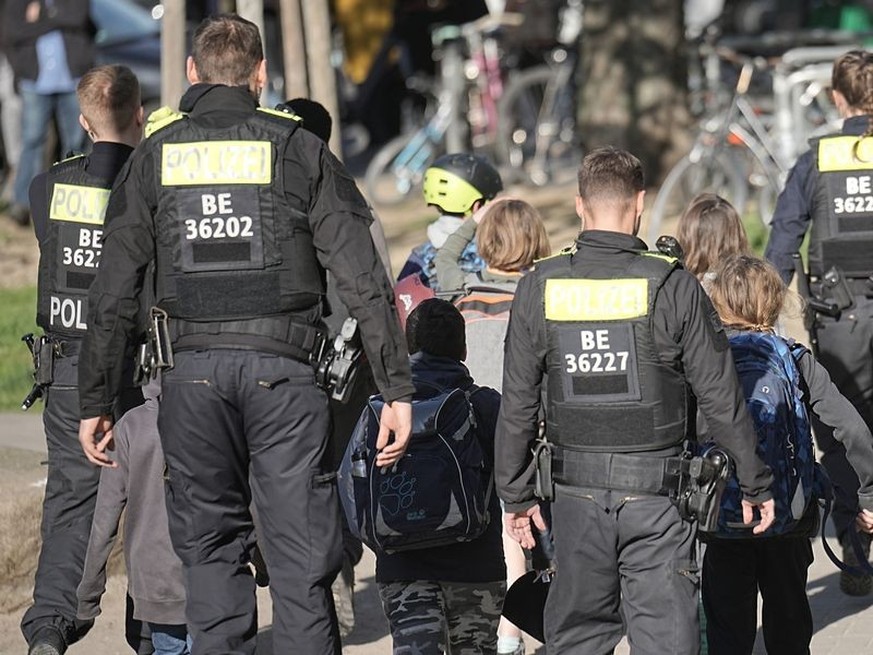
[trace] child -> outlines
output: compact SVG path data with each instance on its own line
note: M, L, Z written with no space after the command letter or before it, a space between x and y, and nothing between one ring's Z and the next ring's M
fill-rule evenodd
M757 592L761 592L764 639L768 653L808 653L812 632L812 619L806 592L807 570L813 559L809 537L817 532L818 516L817 504L811 502L802 517L789 531L779 535L742 538L713 537L707 543L703 567L702 595L707 622L707 636L710 655L751 653L756 636ZM826 371L805 348L791 347L791 356L800 374L800 390L805 407L834 430L835 437L845 445L848 456L861 482L860 505L864 509L857 513L856 526L867 533L873 532L873 465L873 437L858 413L832 383ZM735 255L727 258L716 268L711 290L713 303L730 335L751 331L770 334L774 340L782 339L774 334L774 326L786 297L786 289L776 270L764 261L748 255Z
M449 237L434 259L439 288L446 290L466 288L467 292L456 303L466 321L468 349L465 363L474 379L499 391L502 387L503 361L503 347L512 299L519 279L540 259L550 255L549 241L541 216L537 210L525 201L512 198L504 198L493 201L478 211ZM510 586L526 571L526 560L521 546L504 532L503 540L508 576L507 581ZM498 631L498 654L523 655L522 631L503 618ZM478 272L464 272L458 260L474 238L486 266Z
M465 153L457 153L441 156L426 170L423 183L423 190L426 203L437 208L440 212L438 219L427 227L428 241L413 250L398 277L398 281L413 275L419 275L426 284L436 290L440 290L433 266L433 259L448 237L462 225L465 219L496 196L503 188L502 180L496 169L485 158ZM461 265L466 272L476 272L484 266L476 250L474 243L462 252Z
M116 467L102 469L82 581L78 588L78 614L81 619L94 619L100 612L100 599L105 590L107 561L117 535L122 511L126 509L124 524L124 547L128 581L128 593L134 602L133 618L148 623L155 655L189 655L192 638L187 634L185 614L186 597L184 588L182 566L170 543L164 486L164 459L157 428L160 381L152 380L143 389L145 404L127 412L116 425L114 431Z
M491 519L484 533L474 540L445 546L376 555L376 578L385 613L389 621L395 654L437 655L444 652L493 654L496 650L497 628L506 587L501 540L500 507L496 494L491 494L489 509ZM477 431L489 468L493 468L494 433L500 402L499 394L491 389L477 387L461 362L466 351L464 321L456 308L447 301L434 298L423 301L408 317L406 327L413 381L417 389L429 390L434 386L441 388L459 388L470 391L478 427Z
M727 200L713 193L701 193L692 199L680 218L677 228L676 236L684 252L683 263L686 269L697 277L708 293L715 275L714 270L724 258L738 254L750 254L747 236L739 214Z

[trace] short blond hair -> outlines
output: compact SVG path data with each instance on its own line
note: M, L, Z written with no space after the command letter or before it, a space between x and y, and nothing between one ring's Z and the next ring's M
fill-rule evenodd
M140 86L137 78L128 67L120 65L106 65L93 68L85 73L80 80L77 87L77 94L81 113L97 136L106 131L121 132L130 127L134 121L141 106Z
M499 199L490 204L477 229L477 250L488 266L496 270L511 272L523 271L533 265L535 261L550 254L550 244L541 216L538 211L527 202L516 199Z

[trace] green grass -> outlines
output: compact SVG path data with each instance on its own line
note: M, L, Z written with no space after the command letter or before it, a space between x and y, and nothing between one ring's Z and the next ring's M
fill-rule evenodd
M21 340L21 336L29 332L38 332L35 324L36 302L36 293L35 286L12 290L0 289L0 411L7 411L19 408L22 400L32 386L32 361L26 346Z

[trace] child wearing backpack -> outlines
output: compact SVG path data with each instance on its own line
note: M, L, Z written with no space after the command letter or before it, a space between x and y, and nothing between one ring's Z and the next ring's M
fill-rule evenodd
M481 535L471 540L433 547L376 554L376 580L386 616L390 624L395 654L438 655L444 653L496 653L497 629L506 587L501 536L501 509L493 484L494 433L501 397L495 390L476 386L462 362L466 350L464 320L456 308L447 301L435 298L423 301L408 317L406 327L413 381L417 389L413 402L414 424L417 418L416 399L432 397L441 390L461 389L472 404L475 434L484 456L484 471L490 492L486 496L487 512L490 519ZM413 493L448 494L445 490L419 484ZM400 488L398 495L414 490ZM412 441L418 434L415 426ZM402 497L398 504L405 506Z
M446 239L434 260L439 287L445 291L459 289L462 295L454 301L466 321L467 341L467 356L464 362L477 382L500 390L502 386L504 343L512 300L519 280L538 260L550 255L550 244L540 213L527 202L514 198L500 198L483 207ZM510 586L528 570L522 547L504 531L503 543L508 575L507 582ZM523 655L524 648L521 631L504 617L498 630L498 655ZM464 272L460 262L462 253L474 242L486 265L479 272Z
M494 198L504 187L497 169L484 157L467 153L453 153L438 157L425 172L423 183L424 202L440 211L438 218L427 227L427 241L413 249L398 276L398 288L402 291L410 281L403 281L413 276L435 291L440 290L434 267L434 258L449 236L459 228L467 218ZM484 263L472 242L463 252L460 259L462 268L467 272L481 271Z
M786 296L786 289L774 267L749 255L732 255L716 266L710 296L728 332L737 370L759 438L758 453L773 471L776 518L772 527L758 537L739 527L738 506L730 480L722 498L718 530L708 538L703 565L702 595L707 622L707 637L710 655L740 655L752 653L756 632L758 590L762 597L762 621L765 646L770 655L808 653L812 634L812 619L806 592L808 568L814 559L810 539L819 529L818 505L812 492L816 484L815 454L807 411L811 411L826 425L833 427L836 438L845 445L848 457L861 482L856 528L871 534L873 528L873 437L856 410L832 383L826 370L816 361L808 349L774 334L774 327Z

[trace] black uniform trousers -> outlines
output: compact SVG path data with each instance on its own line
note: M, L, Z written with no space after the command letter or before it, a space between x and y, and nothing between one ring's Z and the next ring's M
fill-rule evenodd
M558 572L550 588L545 613L545 628L548 654L599 655L611 653L622 637L624 615L631 652L637 655L697 655L699 648L698 590L699 571L695 556L696 525L682 520L675 505L666 497L637 495L628 492L558 486L551 512Z
M810 538L799 536L785 536L755 539L713 539L707 542L703 563L702 599L706 616L708 650L711 655L751 655L757 634L757 601L759 589L762 597L762 631L768 655L808 655L813 631L812 617L806 591L808 568L814 560Z
M35 579L33 596L34 604L26 612L21 623L22 632L29 643L37 629L52 623L61 630L69 643L83 636L94 622L76 620L78 602L76 592L82 577L85 556L89 539L101 470L86 459L78 439L80 413L77 380L78 361L76 357L55 358L52 384L45 390L43 418L48 456L48 468L41 529L42 542Z
M42 543L34 583L33 604L24 614L21 624L22 633L29 644L38 628L53 624L61 630L68 644L80 639L93 625L93 620L83 621L77 619L77 589L81 580L93 516L101 470L89 462L83 452L78 437L80 419L78 385L78 355L69 357L54 357L53 383L45 390L43 418L48 457L48 467L41 528ZM143 401L140 389L126 389L119 397L118 415ZM128 623L134 620L128 615Z
M248 566L254 541L250 502L257 508L261 531L259 544L270 567L270 588L273 604L273 652L325 655L339 651L340 644L329 586L341 565L340 521L335 474L323 468L329 424L327 395L315 386L312 366L284 357L248 350L216 349L175 353L175 368L163 375L158 427L168 467L167 500L171 540L185 568L188 627L194 641L193 654L254 654L257 630L255 583Z
M862 296L855 296L855 307L845 310L839 320L823 317L818 318L816 357L826 369L839 391L850 400L868 426L873 430L873 300ZM857 475L847 460L844 446L833 438L833 430L821 424L811 413L817 443L822 452L821 462L837 489L832 516L838 537L842 539L848 527L852 525L857 511L857 495L860 485Z

